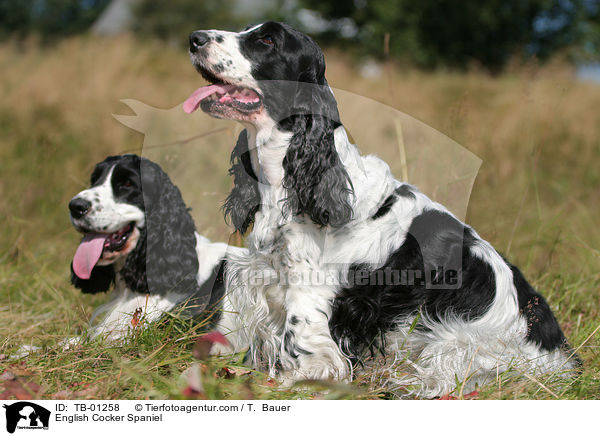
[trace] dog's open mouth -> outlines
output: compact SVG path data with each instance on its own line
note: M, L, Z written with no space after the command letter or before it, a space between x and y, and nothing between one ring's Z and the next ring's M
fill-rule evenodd
M78 277L86 280L90 278L92 269L101 259L114 257L114 253L118 253L126 247L128 241L134 230L134 223L130 223L116 232L108 234L102 233L94 233L90 232L85 234L75 254L73 261L73 270Z
M249 113L258 109L261 105L261 100L260 96L255 90L230 84L223 81L209 72L201 69L200 71L204 78L211 82L211 85L198 88L183 104L183 108L186 113L191 113L195 111L200 107L206 112L219 112L220 108L228 107L244 113Z

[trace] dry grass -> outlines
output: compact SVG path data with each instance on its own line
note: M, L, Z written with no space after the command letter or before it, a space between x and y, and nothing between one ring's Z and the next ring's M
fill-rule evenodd
M7 353L24 343L47 344L47 352L26 362L35 378L43 376L44 397L55 394L71 383L93 382L98 388L86 396L110 398L169 397L178 396L177 374L189 365L190 330L182 330L179 339L162 335L162 329L123 349L91 348L61 355L51 344L85 326L93 307L104 298L81 295L68 285L68 266L79 238L69 225L66 206L69 198L85 186L93 164L107 155L142 149L143 137L119 124L110 114L131 112L118 100L129 97L158 108L169 109L181 103L200 82L185 53L155 42L124 37L116 39L75 38L52 48L0 46L1 95L0 108L0 215L6 217L0 237L0 311L2 315L0 353ZM587 364L582 376L574 381L513 379L500 375L498 383L483 390L483 398L600 398L598 336L592 334L598 325L597 289L600 283L600 231L595 221L600 212L600 112L600 86L575 82L569 69L559 63L542 67L532 64L493 78L476 70L464 75L449 72L427 73L387 65L379 81L358 76L350 60L339 53L328 53L328 79L332 86L380 101L414 117L450 136L483 160L470 200L467 221L523 270L527 276L549 300L569 338ZM203 127L226 127L226 131L190 144L194 171L185 171L185 180L197 187L192 202L199 230L212 239L226 240L230 232L217 210L229 187L226 168L236 126L207 122ZM214 381L210 396L215 398L247 396L289 398L304 394L280 393L263 386L263 377L257 374L250 382ZM341 397L378 394L376 387L354 386L349 390L328 390ZM387 158L390 150L378 149L379 137L363 147ZM175 169L181 169L187 161L170 159L167 151L159 155ZM391 164L395 174L402 174L398 158Z

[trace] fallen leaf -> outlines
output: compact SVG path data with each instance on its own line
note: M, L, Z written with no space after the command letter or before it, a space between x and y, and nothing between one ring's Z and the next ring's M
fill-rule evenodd
M131 324L133 328L137 328L141 324L142 312L142 308L137 308L133 314L131 321Z
M34 372L28 368L26 362L22 361L20 361L20 362L9 365L9 370L14 374L17 376L30 376L34 374Z
M215 373L215 376L219 378L230 379L234 378L236 375L235 371L227 367L223 367Z
M240 376L248 375L252 373L253 372L249 370L244 368L229 368L235 375L239 377Z
M35 398L33 397L38 397L42 390L40 386L33 382L28 382L25 380L20 378L16 378L13 380L7 380L1 383L0 387L4 389L4 392L0 393L0 400L8 400L12 399L23 400L30 400Z

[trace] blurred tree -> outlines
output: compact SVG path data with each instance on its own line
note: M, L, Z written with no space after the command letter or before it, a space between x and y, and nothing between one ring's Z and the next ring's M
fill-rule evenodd
M600 58L600 0L582 0L577 3L576 15L578 43L574 55L575 59L579 61L587 61L591 60L598 61Z
M153 0L140 0L134 7L133 13L135 17L133 30L140 34L154 36L178 44L187 44L187 38L190 32L197 29L210 29L217 28L237 30L247 24L244 17L234 14L236 0L173 0L169 1Z
M493 71L499 70L512 55L535 55L543 59L548 57L560 49L582 43L584 33L590 34L592 27L598 29L597 20L590 19L600 0L420 0L356 0L349 2L339 2L335 0L300 0L301 6L318 12L333 24L320 36L323 41L336 41L341 38L334 24L343 18L350 18L355 24L358 32L351 38L372 55L382 56L384 35L390 33L390 54L426 67L435 67L441 65L463 68L475 61ZM581 23L587 20L589 29L582 29Z
M61 37L81 32L86 31L109 1L107 0L0 0L0 38L14 37L21 39L30 34L38 34L42 36L42 41L46 42Z

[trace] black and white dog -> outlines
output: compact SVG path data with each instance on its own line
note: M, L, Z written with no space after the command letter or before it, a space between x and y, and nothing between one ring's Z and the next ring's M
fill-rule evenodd
M457 381L464 382L467 389L494 379L497 373L514 368L531 373L571 370L577 363L547 302L528 284L521 273L471 228L415 188L394 178L385 162L374 156L361 156L340 122L336 100L326 80L323 52L308 36L282 23L268 22L237 33L213 30L193 32L190 36L190 54L193 65L211 85L200 88L184 103L184 110L191 113L199 107L211 116L239 121L245 126L232 155L235 184L224 209L236 228L243 232L254 225L247 239L249 251L231 258L227 268L230 303L235 313L223 325L242 334L230 340L235 351L249 346L254 363L286 381L331 378L345 380L352 376L352 363L364 361L371 355L387 356L386 383L392 387L415 383L420 396L432 397L453 391Z
M106 292L114 282L114 296L94 313L92 320L103 313L104 318L87 333L92 338L102 335L109 340L121 339L139 322L154 322L167 312L183 309L187 316L193 317L206 314L205 310L220 305L225 301L223 275L227 254L246 250L221 243L213 243L196 232L194 223L178 189L163 170L154 162L132 154L110 157L97 164L91 176L91 187L77 194L69 203L70 216L73 226L84 235L72 261L72 283L86 293Z

